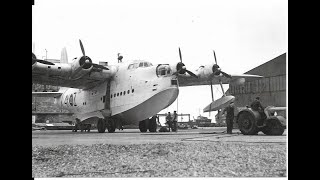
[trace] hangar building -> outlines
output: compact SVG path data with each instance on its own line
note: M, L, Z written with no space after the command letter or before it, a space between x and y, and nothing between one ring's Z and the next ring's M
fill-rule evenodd
M251 74L260 75L264 77L264 78L257 80L252 81L248 81L241 85L230 84L227 92L225 93L235 96L235 103L234 101L236 107L243 107L247 105L251 106L250 105L253 100L258 96L260 97L262 105L265 107L269 106L286 107L286 53L285 53L245 73L246 74ZM285 111L278 114L286 117Z
M63 120L67 122L73 122L74 120L73 114L66 110L58 108L54 103L55 99L51 97L32 97L32 123L43 123L47 122L52 123L61 122L61 120ZM48 85L44 85L33 83L32 84L32 92L56 92L58 91L60 87L56 86ZM60 60L50 59L44 59L50 62L56 63L60 63Z

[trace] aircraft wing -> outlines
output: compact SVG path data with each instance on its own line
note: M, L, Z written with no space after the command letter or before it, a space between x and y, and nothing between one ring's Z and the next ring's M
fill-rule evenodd
M235 74L228 74L231 75L231 79L227 77L222 74L218 75L213 75L213 73L212 66L215 64L211 64L204 66L200 66L194 73L198 78L193 77L188 74L184 75L179 75L178 78L179 82L179 86L183 87L184 86L208 85L210 85L210 80L212 80L212 85L219 84L221 80L222 84L227 84L232 83L241 84L245 82L246 81L252 81L263 77L258 75L242 74L239 75Z
M116 73L117 69L116 67L104 66L93 64L82 64L78 61L74 60L76 61L72 63L58 63L46 64L39 62L33 62L32 67L32 82L40 84L57 86L75 88L84 89L88 89L93 87L109 79Z
M221 80L222 84L228 84L233 82L237 83L241 83L245 81L250 81L262 78L262 76L256 75L245 74L239 75L235 75L229 74L233 77L231 79L224 76L220 76L216 77L217 76L212 77L212 83L213 85L221 83L220 82ZM203 77L195 78L191 76L187 75L179 75L178 79L179 81L179 85L180 87L187 86L207 85L210 85L210 81L211 77Z

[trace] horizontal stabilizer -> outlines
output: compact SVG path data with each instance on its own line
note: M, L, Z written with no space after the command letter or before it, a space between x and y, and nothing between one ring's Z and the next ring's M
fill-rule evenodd
M52 97L56 98L61 96L63 93L61 92L32 92L32 97Z
M214 101L203 109L203 112L216 111L225 107L229 105L229 103L233 101L235 98L236 97L230 95L228 96L224 96L220 98L215 101Z

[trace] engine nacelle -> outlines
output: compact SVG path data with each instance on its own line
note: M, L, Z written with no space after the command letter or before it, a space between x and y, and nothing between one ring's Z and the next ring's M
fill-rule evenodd
M71 72L71 77L72 79L76 79L80 78L88 73L89 73L93 66L92 64L92 60L87 56L81 56L83 57L75 58L73 61L71 65L72 73Z
M212 68L214 64L208 64L210 65L201 66L196 70L196 74L201 78L208 78L213 72Z
M33 52L32 55L32 71L34 69L36 62L37 57L36 56Z

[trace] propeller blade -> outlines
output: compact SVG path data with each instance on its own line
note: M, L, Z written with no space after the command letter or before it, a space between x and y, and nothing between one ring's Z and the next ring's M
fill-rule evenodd
M211 90L212 102L214 101L213 88L212 80L210 80Z
M210 80L211 91L212 101L213 103L214 99L213 92L212 80ZM209 116L211 116L211 111L209 111ZM211 102L210 104L210 110L211 108Z
M37 63L38 62L43 64L52 65L56 65L53 63L48 61L37 59L35 59Z
M56 65L53 63L45 60L37 59L37 58L33 52L32 55L32 64L35 64L33 63L38 62L43 64L52 65Z
M198 76L191 72L192 71L186 70L185 70L188 74L196 78L198 78Z
M213 50L215 61L216 65L217 63L217 61L215 51Z
M85 55L85 51L81 40L79 39L81 50L84 57Z
M228 78L232 78L232 76L220 70L221 73Z
M101 65L92 63L93 67L98 68L105 69L106 70L110 70L108 68Z
M179 50L180 62L182 62L182 57L180 48L179 46Z

